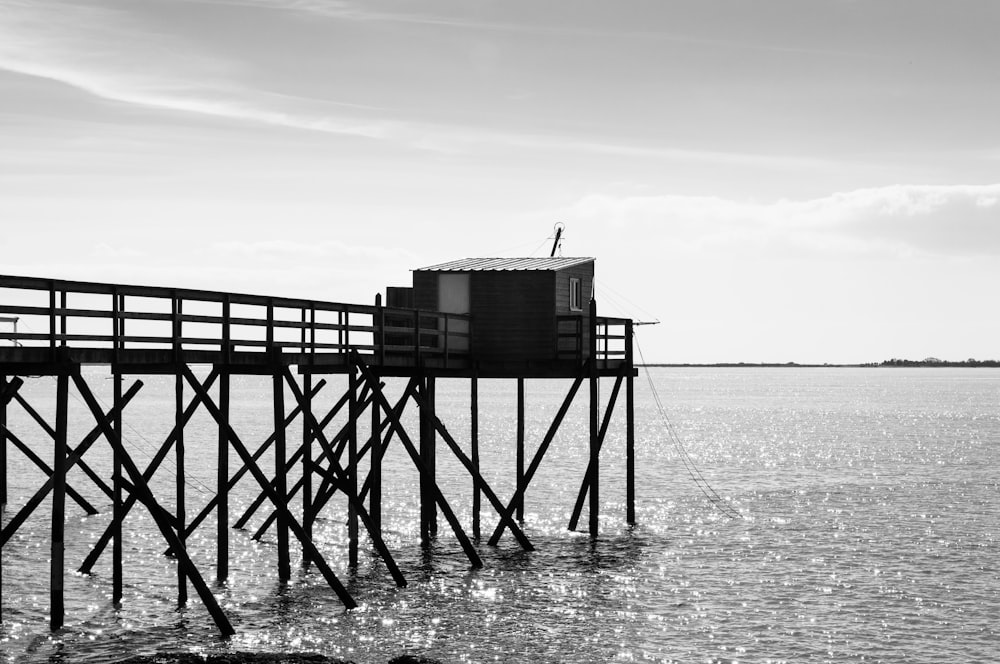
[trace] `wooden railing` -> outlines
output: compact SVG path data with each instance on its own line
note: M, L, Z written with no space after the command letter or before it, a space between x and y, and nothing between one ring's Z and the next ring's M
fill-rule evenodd
M595 357L600 362L625 359L627 352L627 332L630 321L628 319L596 316L588 332L594 336ZM587 334L587 324L591 320L582 315L561 315L556 317L558 358L582 360L589 355L589 338Z
M464 360L470 354L471 322L467 315L372 306L222 292L69 281L0 275L0 317L17 321L17 326L0 328L0 347L16 345L24 349L48 348L54 352L61 347L106 350L115 361L131 350L171 350L179 361L188 351L208 351L224 363L235 353L264 355L277 349L310 357L345 353L351 349L371 354L376 362L394 361L398 363L434 361L440 367Z

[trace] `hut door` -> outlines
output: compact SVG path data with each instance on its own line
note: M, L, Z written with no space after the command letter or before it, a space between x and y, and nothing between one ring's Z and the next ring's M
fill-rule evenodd
M439 293L438 310L442 312L451 313L467 314L471 313L470 304L470 275L466 273L440 273L438 293ZM468 323L464 321L449 321L448 327L449 333L448 347L457 351L467 351L469 347L469 336L454 336L453 332L468 335L469 329ZM444 320L439 323L441 330L444 330Z

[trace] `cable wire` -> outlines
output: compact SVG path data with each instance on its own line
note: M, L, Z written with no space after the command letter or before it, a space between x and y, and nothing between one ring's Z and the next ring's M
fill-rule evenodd
M731 519L742 519L743 515L730 505L714 490L695 463L681 440L668 416L661 400L657 392L640 346L633 332L633 339L646 375L654 401L657 410L670 440L678 452L681 461L692 480L709 502L722 514Z

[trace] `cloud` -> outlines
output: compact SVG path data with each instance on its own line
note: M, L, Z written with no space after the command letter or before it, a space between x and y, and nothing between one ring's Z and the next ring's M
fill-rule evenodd
M8 0L0 17L0 70L61 82L105 100L147 107L319 132L380 139L401 132L403 126L389 121L353 116L344 110L370 115L374 107L355 104L282 95L238 85L243 65L213 54L177 34L160 33L136 20L124 11L66 3L38 4Z
M807 200L783 199L771 202L737 201L722 198L670 195L648 196L589 195L561 213L572 219L611 223L623 228L647 229L656 226L658 236L668 238L666 245L693 251L806 251L810 253L842 253L975 256L1000 255L1000 185L899 185L855 190Z

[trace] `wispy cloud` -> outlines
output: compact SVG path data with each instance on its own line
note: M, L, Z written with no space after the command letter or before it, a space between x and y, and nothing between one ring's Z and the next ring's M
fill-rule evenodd
M669 195L651 196L589 195L564 211L565 217L594 222L609 222L625 228L640 228L656 225L671 245L699 251L762 251L793 255L795 251L819 254L965 255L969 256L1000 255L1000 184L983 185L899 185L855 190L807 200L779 200L771 202L737 201L722 198Z
M871 56L856 50L821 49L777 44L770 41L754 41L715 38L679 33L664 28L672 23L669 7L652 5L652 11L641 14L636 12L635 28L627 22L623 27L611 27L598 21L572 23L564 12L550 13L547 21L537 21L545 12L538 12L539 3L489 3L493 6L459 0L424 3L418 8L411 2L340 0L183 0L190 3L261 8L306 14L339 20L396 23L488 32L502 32L604 38L642 39L724 49L761 51L797 54L809 54L856 58ZM510 15L516 10L528 18L516 21L500 17Z

